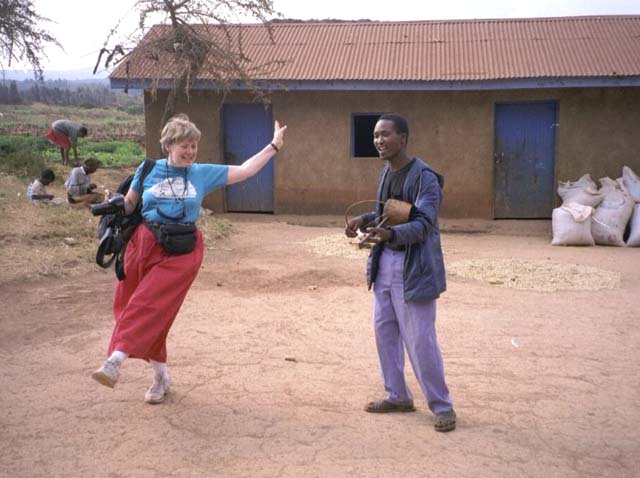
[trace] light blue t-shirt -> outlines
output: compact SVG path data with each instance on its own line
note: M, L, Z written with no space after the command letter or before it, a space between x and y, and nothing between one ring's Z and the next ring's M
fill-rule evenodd
M206 195L215 189L226 184L228 176L228 165L201 163L194 163L190 168L169 166L166 159L156 160L155 168L145 177L144 185L142 214L146 220L159 223L196 222L203 199ZM130 187L137 192L141 191L140 178L142 165L137 169Z

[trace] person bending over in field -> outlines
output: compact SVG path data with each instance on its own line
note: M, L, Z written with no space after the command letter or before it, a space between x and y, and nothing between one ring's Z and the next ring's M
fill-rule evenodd
M240 182L258 173L283 146L286 127L275 122L272 142L238 166L195 162L201 133L186 115L181 114L170 119L162 130L160 142L168 158L157 160L153 168L141 182L143 165L139 166L125 199L112 197L111 202L118 199L126 214L132 214L141 200L144 224L137 227L126 248L124 264L125 278L116 285L113 307L115 324L108 349L108 357L101 367L92 374L92 378L104 385L113 388L118 380L123 362L128 358L139 358L151 363L153 370L153 382L145 395L145 402L152 404L162 403L170 389L170 379L167 367L167 336L203 260L204 248L202 235L195 225L203 198L217 188Z
M86 137L88 134L88 130L85 126L69 120L62 119L53 122L46 135L47 139L53 144L59 146L63 165L67 165L69 161L69 150L73 149L74 155L74 159L76 166L78 163L77 142L79 137Z
M67 190L69 204L96 204L104 201L104 195L95 191L97 185L91 182L90 175L96 172L99 166L98 160L94 158L89 158L85 160L83 165L72 169L70 174L65 183Z

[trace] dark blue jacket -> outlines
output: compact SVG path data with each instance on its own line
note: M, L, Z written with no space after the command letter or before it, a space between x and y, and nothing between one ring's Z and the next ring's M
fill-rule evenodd
M414 205L410 219L407 223L393 226L394 236L391 245L406 245L404 265L404 301L427 301L435 299L446 290L446 281L438 221L438 213L442 198L442 190L445 179L417 157L406 176L401 199ZM378 264L384 245L380 244L373 247L368 259L367 268L367 279L369 290L375 281L378 269ZM367 224L382 215L383 206L380 202L376 211L365 215L364 219ZM382 186L389 171L388 163L382 172L378 188L378 202L382 197Z

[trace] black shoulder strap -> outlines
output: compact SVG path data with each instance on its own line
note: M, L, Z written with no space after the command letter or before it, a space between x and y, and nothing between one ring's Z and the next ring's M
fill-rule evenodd
M136 208L133 214L141 212L142 207L142 195L144 191L144 181L149 174L154 168L157 161L148 158L143 161L139 184L140 186L140 197Z
M142 190L144 190L143 183L146 178L151 171L152 171L155 166L156 162L155 160L148 158L144 160L140 178L140 183Z
M128 238L123 240L123 247L120 248L118 253L114 255L115 261L114 269L117 278L120 282L125 279L124 266L124 260L126 248L126 244L131 233L140 223L142 219L140 212L142 208L142 194L144 191L144 181L148 175L153 169L155 167L156 161L148 158L144 160L140 177L140 189L141 187L140 197L136 209L132 215L135 219L131 224L131 231Z
M149 174L154 168L157 160L150 159L148 158L144 160L141 172L140 179L140 187L141 189L140 193L140 197L136 211L140 211L142 208L142 195L144 191L144 182L146 178Z

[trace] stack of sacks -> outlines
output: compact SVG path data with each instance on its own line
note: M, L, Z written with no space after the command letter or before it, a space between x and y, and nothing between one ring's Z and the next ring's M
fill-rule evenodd
M579 246L577 245L593 246L595 243L591 233L591 215L594 209L590 206L585 206L575 202L564 203L559 207L554 209L552 215L552 228L553 232L552 245Z
M562 200L563 204L568 203L576 203L595 208L602 200L602 196L598 190L597 186L589 174L585 174L578 180L574 182L569 181L565 182L559 181L559 185L557 191Z
M623 172L622 181L624 188L635 204L634 205L630 223L630 233L626 243L627 246L636 247L640 247L640 178L628 167L624 165Z
M596 209L592 216L591 232L595 243L601 245L624 246L625 244L623 239L626 227L633 212L635 202L626 191L622 180L615 181L606 177L599 180L602 186L599 191L603 198L601 204Z
M591 246L595 244L591 231L592 225L591 217L595 207L602 201L602 197L595 183L588 174L584 174L577 182L559 182L558 194L562 199L562 205L552 211L552 228L553 232L552 245L578 246L582 245Z

